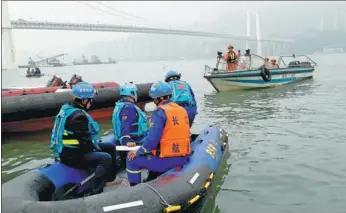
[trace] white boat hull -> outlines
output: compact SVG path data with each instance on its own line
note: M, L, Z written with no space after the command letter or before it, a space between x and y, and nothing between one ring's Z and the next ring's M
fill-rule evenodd
M212 76L214 75L206 75L204 76L212 85L218 92L224 91L228 91L248 89L262 88L271 87L276 87L281 85L295 82L307 79L313 77L313 70L304 72L301 72L303 70L298 70L300 72L296 72L293 70L289 73L280 74L280 70L274 70L277 72L273 72L271 80L267 82L263 80L263 78L258 74L261 72L257 70L258 75L254 76L245 76L250 72L256 72L254 71L242 71L235 73L223 74L219 75ZM287 72L287 70L281 69ZM244 74L244 76L241 75Z

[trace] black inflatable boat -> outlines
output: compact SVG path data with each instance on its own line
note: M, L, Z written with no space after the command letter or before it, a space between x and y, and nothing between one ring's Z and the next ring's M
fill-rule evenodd
M192 152L189 162L181 168L174 168L164 173L155 179L137 185L133 187L127 187L115 186L105 187L104 191L100 194L69 200L51 201L54 194L67 184L77 184L83 181L91 174L90 172L69 167L59 162L55 162L17 177L2 185L2 213L80 213L129 212L133 213L180 212L200 212L203 206L204 201L216 174L225 152L228 148L228 135L223 129L210 126L202 131L199 135L194 135L192 145ZM103 137L102 141L114 142L114 135ZM121 173L118 176L128 177ZM83 189L87 189L83 184Z

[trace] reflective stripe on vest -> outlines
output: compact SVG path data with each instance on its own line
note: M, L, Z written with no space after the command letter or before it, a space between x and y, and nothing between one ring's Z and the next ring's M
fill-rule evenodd
M99 125L92 119L90 115L83 110L81 109L75 108L68 104L64 104L61 108L58 114L55 119L55 123L52 132L52 134L50 142L50 148L53 149L55 157L59 157L59 155L64 147L74 148L78 148L79 143L77 139L73 139L73 132L69 132L64 129L67 118L74 112L78 110L80 110L85 114L88 119L89 123L88 128L91 135L91 138L92 142L97 149L99 149L98 143Z
M171 157L186 156L191 153L190 138L190 129L188 117L186 110L178 105L172 102L168 103L157 107L164 110L167 119L166 120L165 127L160 141L159 152L159 157L163 158L166 157ZM156 149L151 152L156 156Z
M75 139L73 139L73 135L72 137L71 132L69 132L65 130L64 130L62 138L62 144L65 145L73 146L70 148L78 148L79 146L79 141Z
M191 93L191 90L189 85L184 81L178 80L173 80L175 81L170 81L169 83L172 87L173 88L173 92L171 98L171 100L179 105L187 104L191 106L193 106L196 104Z
M113 112L112 119L113 130L116 138L118 141L121 137L121 122L120 115L121 111L125 105L131 105L135 107L137 114L138 121L137 123L133 123L132 126L138 126L138 128L137 132L130 133L137 136L139 136L137 137L144 136L146 132L148 129L148 122L146 118L146 114L138 107L133 103L125 102L116 102L116 105Z

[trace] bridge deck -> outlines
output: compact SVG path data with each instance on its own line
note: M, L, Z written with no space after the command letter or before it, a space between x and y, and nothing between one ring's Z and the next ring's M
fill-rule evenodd
M236 36L228 34L212 33L206 32L192 31L173 29L155 28L143 27L120 25L96 24L73 23L55 22L29 21L24 21L21 20L17 21L11 21L11 29L27 29L50 30L60 30L83 31L95 31L118 32L145 33L158 34L184 35L191 36L211 37L220 38L228 38L232 39L241 40L257 41L257 38L253 37L241 36ZM278 43L292 43L295 41L290 39L268 38L264 38L260 40L262 41Z

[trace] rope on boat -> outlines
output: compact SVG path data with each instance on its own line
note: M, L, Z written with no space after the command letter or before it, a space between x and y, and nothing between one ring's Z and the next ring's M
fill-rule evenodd
M142 183L148 186L150 188L160 197L162 201L160 201L160 203L166 206L170 207L171 205L167 203L167 201L162 197L158 191L147 183Z

